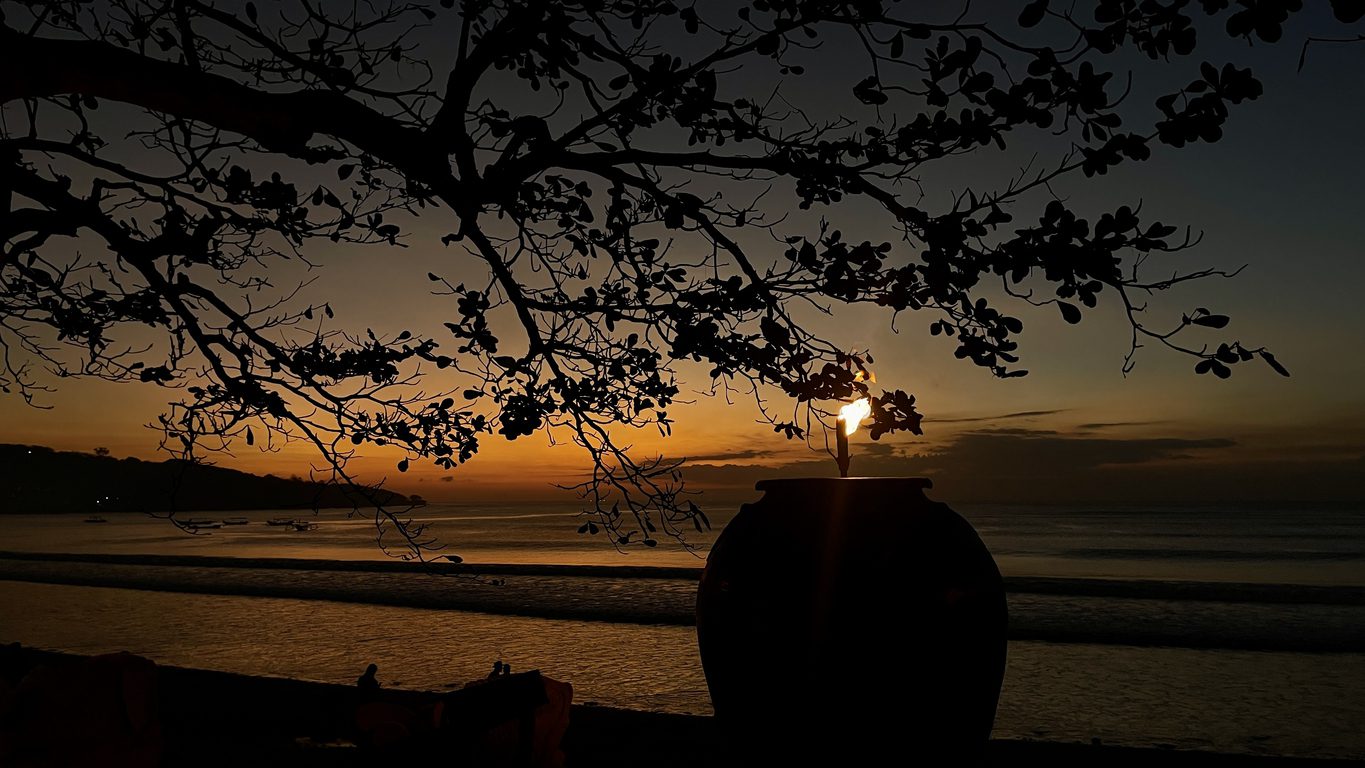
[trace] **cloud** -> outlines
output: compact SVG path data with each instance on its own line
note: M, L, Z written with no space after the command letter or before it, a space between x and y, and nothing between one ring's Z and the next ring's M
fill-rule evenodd
M1141 426L1147 426L1161 424L1167 422L1159 421L1120 421L1118 422L1095 422L1078 425L1075 429L1083 431L1091 431L1100 430L1118 427Z
M902 446L863 442L853 445L853 474L871 476L926 476L935 482L935 497L950 502L975 503L1150 505L1325 502L1333 503L1365 500L1365 457L1306 453L1300 460L1268 459L1227 437L1184 438L1160 437L1126 439L1085 434L1011 428L976 430L959 435L940 447L915 453ZM756 480L768 477L834 476L834 460L820 456L775 466L745 466L730 464L687 465L684 473L691 485L727 493L748 492Z
M1054 432L1011 429L969 432L959 436L944 452L953 464L984 468L991 467L997 474L1003 468L1011 474L1027 473L1042 477L1064 467L1071 472L1110 465L1137 464L1176 459L1192 451L1232 448L1236 442L1223 438L1186 439L1182 438L1143 438L1131 439L1065 435Z
M736 460L770 458L778 455L776 451L770 450L747 449L739 451L692 456L687 457L689 462L724 462Z
M866 456L870 456L880 458L894 456L901 452L902 447L890 443L872 442L860 447L862 454Z
M951 418L946 419L926 417L923 421L941 424L952 423L974 423L1014 419L1032 418L1063 413L1066 409L1022 411L996 415L969 417Z

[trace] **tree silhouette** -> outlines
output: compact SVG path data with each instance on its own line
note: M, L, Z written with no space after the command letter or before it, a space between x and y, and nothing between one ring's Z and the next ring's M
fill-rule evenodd
M1224 328L1229 318L1201 307L1163 324L1145 316L1147 296L1224 271L1195 268L1148 278L1143 262L1193 244L1176 226L1143 220L1135 204L1087 219L1047 192L1052 181L1145 160L1159 147L1218 141L1231 108L1262 93L1251 71L1189 58L1210 25L1255 43L1275 42L1300 1L1026 3L1017 19L867 0L505 2L228 4L202 0L3 3L0 168L0 338L4 389L32 401L56 375L150 382L178 392L160 423L167 450L194 459L240 441L268 448L299 439L317 448L335 480L353 481L346 462L362 444L389 446L448 469L472 458L487 435L515 439L545 430L569 435L591 455L586 528L626 546L707 524L671 459L634 457L620 442L621 427L670 428L680 363L703 364L718 390L746 392L778 433L807 440L831 423L829 403L872 392L860 373L872 358L812 332L809 317L841 304L874 304L892 318L912 310L961 357L1001 377L1020 376L1011 304L1052 305L1071 324L1104 301L1128 317L1132 333L1126 369L1144 344L1191 356L1196 372L1223 377L1255 357L1286 374L1268 350L1247 344L1185 342L1191 327ZM448 323L387 336L347 324L304 285L275 285L270 272L286 260L312 264L330 244L446 249L451 263L426 284L448 300ZM1030 133L1065 137L1067 145L1051 164L1002 173L994 187L969 190L940 206L916 189L918 175ZM1130 88L1114 75L1123 53L1165 62L1189 83L1157 100L1158 121L1131 127L1117 109ZM913 396L899 390L874 394L874 432L920 429ZM381 532L396 530L408 556L434 545L421 526L382 506L375 516ZM840 82L841 103L802 104L801 91L811 79ZM437 243L411 231L416 216L449 232ZM129 327L156 330L155 343L120 343ZM1342 22L1358 20L1359 2L1336 1Z

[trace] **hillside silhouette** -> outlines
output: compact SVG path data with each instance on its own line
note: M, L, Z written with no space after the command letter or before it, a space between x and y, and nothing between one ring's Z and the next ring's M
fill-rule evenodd
M231 469L173 460L154 462L131 458L115 458L75 452L61 452L42 446L0 444L0 513L83 513L197 511L350 507L356 498L353 492L339 486L304 480L255 475ZM379 490L375 498L385 504L407 503L407 496Z

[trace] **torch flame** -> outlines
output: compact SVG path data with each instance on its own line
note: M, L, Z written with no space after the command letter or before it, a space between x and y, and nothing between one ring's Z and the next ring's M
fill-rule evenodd
M861 422L871 414L870 398L864 397L841 407L838 418L841 423L845 436L851 436L859 427Z

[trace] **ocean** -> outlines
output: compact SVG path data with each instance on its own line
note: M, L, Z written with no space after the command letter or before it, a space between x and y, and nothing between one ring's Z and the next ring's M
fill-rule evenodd
M496 659L574 683L576 700L647 710L704 714L710 711L691 624L696 573L705 561L677 546L618 553L602 540L577 534L574 510L543 505L431 505L420 514L471 568L398 563L381 555L371 522L338 512L240 512L251 522L195 536L140 515L110 515L107 524L87 524L77 515L7 515L0 518L0 641L82 653L127 649L168 664L349 683L372 661L388 686L439 689L483 676ZM1365 758L1365 537L1365 513L1336 509L1122 509L962 506L998 560L1010 588L1011 646L995 736L1307 756ZM276 515L314 520L318 528L299 532L263 524Z

